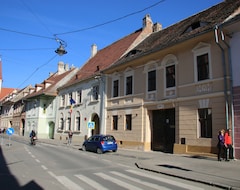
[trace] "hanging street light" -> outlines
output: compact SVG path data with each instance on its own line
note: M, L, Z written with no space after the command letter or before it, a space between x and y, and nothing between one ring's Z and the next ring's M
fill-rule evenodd
M66 52L65 47L67 46L65 42L62 40L58 38L56 38L56 41L60 43L59 49L58 47L55 51L55 53L56 53L60 56L65 55L63 54L67 54L67 50Z

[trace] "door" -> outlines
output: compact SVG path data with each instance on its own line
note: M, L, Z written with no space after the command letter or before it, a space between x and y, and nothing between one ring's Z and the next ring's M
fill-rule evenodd
M152 134L152 150L159 151L167 152L169 153L173 153L173 146L175 142L175 109L165 109L163 110L153 110L152 112L153 118L152 129L153 127Z

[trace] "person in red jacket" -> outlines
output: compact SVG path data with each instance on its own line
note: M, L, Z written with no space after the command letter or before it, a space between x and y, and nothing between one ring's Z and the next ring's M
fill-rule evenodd
M229 161L229 159L233 159L233 151L232 140L231 133L231 129L228 129L225 133L224 137L225 153L225 161Z

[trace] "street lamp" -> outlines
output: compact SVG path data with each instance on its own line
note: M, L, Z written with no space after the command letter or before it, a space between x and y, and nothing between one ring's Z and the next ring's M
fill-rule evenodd
M65 42L63 40L56 38L56 41L60 43L59 49L58 47L55 51L55 53L56 53L60 56L65 55L63 54L67 54L67 50L66 52L65 47L67 46Z

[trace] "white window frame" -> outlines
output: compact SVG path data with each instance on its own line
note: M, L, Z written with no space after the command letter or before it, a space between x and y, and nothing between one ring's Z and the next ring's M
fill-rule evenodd
M162 61L161 65L163 66L164 70L164 76L163 80L164 84L164 97L168 98L176 96L176 91L177 87L176 89L177 83L177 68L178 62L176 56L172 54L169 54L165 56ZM173 87L167 87L167 85L166 68L170 66L174 66L173 65L175 66L175 86ZM170 92L172 93L169 93Z
M120 77L118 76L114 76L112 79L112 95L111 96L112 98L116 98L120 96ZM118 96L114 97L114 81L118 81Z
M211 45L206 43L201 42L192 50L194 57L194 79L195 83L199 83L204 82L207 80L213 79L212 78L212 71L211 54ZM209 68L209 79L198 81L198 75L197 58L198 56L205 55L203 54L208 54Z
M128 70L127 68L124 74L124 95L126 96L130 96L134 94L134 71L133 70L128 68ZM127 78L130 77L132 76L132 94L130 94L126 95L127 89L127 84L126 86Z

